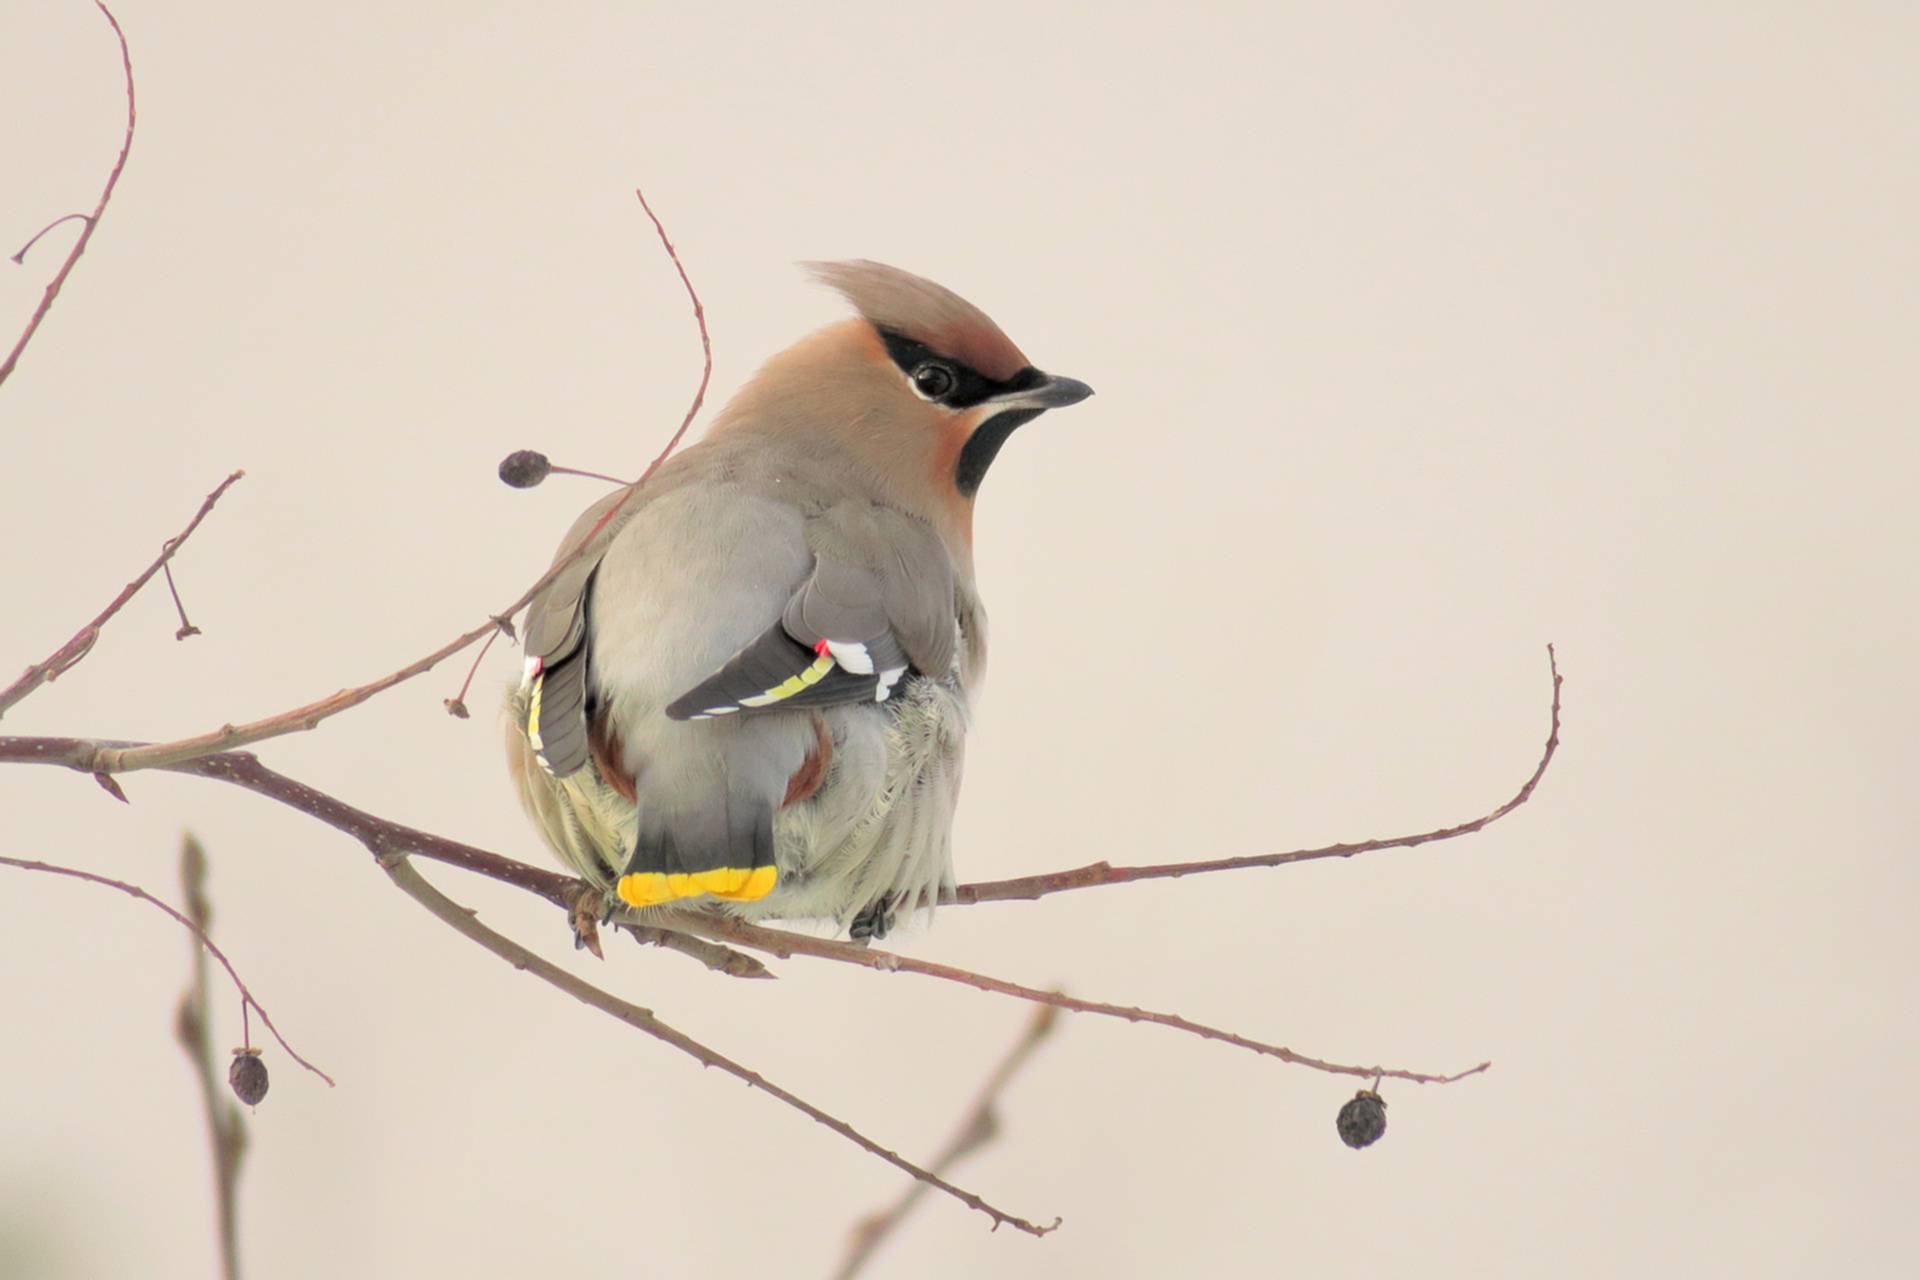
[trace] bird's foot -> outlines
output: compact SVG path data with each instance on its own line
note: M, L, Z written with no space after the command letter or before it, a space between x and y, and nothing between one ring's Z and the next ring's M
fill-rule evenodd
M895 900L892 894L886 894L877 899L855 917L849 926L849 934L853 941L863 943L884 940L892 928Z
M610 912L603 916L604 895L583 885L574 897L568 915L576 950L587 950L597 958L604 958L599 938L599 926L605 924L610 917Z

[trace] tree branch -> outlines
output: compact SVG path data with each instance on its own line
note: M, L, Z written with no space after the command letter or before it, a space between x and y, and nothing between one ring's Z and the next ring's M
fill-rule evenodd
M244 470L236 470L207 495L191 520L181 532L163 544L159 556L137 577L126 585L104 610L43 662L29 667L20 677L0 693L0 717L43 684L52 682L85 658L97 641L103 627L157 572L161 571L209 513L226 490L245 475Z
M941 900L943 904L968 905L993 901L1034 900L1054 893L1212 872L1276 866L1416 846L1458 838L1482 830L1527 803L1552 762L1560 743L1562 682L1553 645L1547 645L1552 685L1549 735L1534 771L1511 798L1485 815L1453 826L1407 835L1277 853L1140 866L1115 866L1103 861L1072 869L1011 879L961 885Z
M445 924L523 972L534 975L576 999L691 1056L701 1064L721 1070L783 1102L875 1156L991 1218L996 1227L1005 1223L1035 1236L1048 1234L1059 1222L1044 1227L1000 1209L871 1140L850 1125L659 1020L650 1010L623 1000L583 980L480 923L474 913L447 898L422 877L405 855L380 858L380 864L397 886Z
M251 752L226 752L157 766L164 770L204 777L242 787L292 807L354 837L375 854L410 852L519 887L571 912L582 893L595 892L582 881L368 813L267 767ZM1535 769L1515 795L1487 815L1453 826L1411 835L1271 854L1136 867L1115 867L1104 863L1017 879L961 885L946 902L958 905L1010 900L1033 900L1056 892L1208 872L1272 866L1409 847L1451 839L1484 829L1527 803L1551 763L1559 745L1562 679L1552 647L1548 646L1552 691L1549 738ZM0 763L54 764L94 774L104 753L139 750L147 744L63 737L0 736Z
M768 928L718 916L688 913L673 924L703 936L717 938L783 958L805 955L888 973L905 972L936 978L1054 1008L1159 1025L1319 1071L1368 1079L1386 1077L1424 1084L1449 1084L1490 1069L1490 1061L1450 1075L1417 1072L1403 1069L1342 1064L1320 1059L1171 1014L1077 998L1058 991L1035 988L964 969L855 944Z
M1053 1028L1057 1016L1052 1007L1040 1006L1032 1010L1020 1036L990 1074L950 1139L929 1166L936 1173L944 1175L955 1163L990 1143L1000 1130L996 1107L999 1096ZM851 1280L924 1196L926 1184L917 1182L907 1188L890 1206L859 1221L852 1230L847 1252L835 1274L835 1280Z
M222 781L273 799L353 837L375 855L411 853L459 867L528 891L570 912L582 891L593 892L583 881L367 813L268 767L250 752L228 752L163 766L165 771ZM0 763L59 765L91 774L93 760L101 750L135 748L144 744L71 738L0 736Z
M169 905L136 886L110 877L56 864L0 856L0 865L72 878L112 888L153 905L190 931L225 970L245 1003L258 1013L274 1038L294 1061L323 1080L331 1087L335 1083L331 1077L294 1050L278 1030L264 1006L254 997L228 958L197 924ZM0 738L0 742L17 740Z
M772 979L777 976L760 961L732 948L674 929L649 926L622 921L617 927L628 933L641 945L650 945L677 952L698 961L710 970L734 977L749 979Z
M579 998L775 1095L865 1148L996 1218L1041 1235L1045 1229L997 1210L875 1144L830 1116L660 1023L646 1010L632 1006L548 964L491 931L418 879L405 857L417 855L463 868L541 896L576 919L592 920L602 897L583 881L367 813L265 766L250 752L227 752L168 763L159 767L239 786L280 802L352 836L371 852L404 889L417 880L422 903L473 940ZM784 955L806 954L884 971L910 971L1054 1007L1161 1025L1323 1071L1367 1077L1387 1076L1420 1083L1453 1081L1486 1069L1486 1063L1450 1076L1333 1063L1168 1014L1062 996L949 966L709 916L687 914L642 927L680 929ZM1040 897L1052 892L1150 878L1264 866L1430 843L1479 831L1528 801L1558 750L1562 683L1553 649L1548 648L1553 687L1548 741L1535 770L1512 798L1480 819L1415 835L1278 854L1120 869L1103 864L1017 880L960 887L953 900L965 903ZM0 736L0 762L53 764L96 774L102 752L137 750L143 744L70 738ZM1 858L10 865L91 879L155 901L133 886L65 868ZM727 973L739 970L727 957L748 958L723 949L705 957ZM261 1008L226 965L252 1007ZM163 903L160 908L193 927Z
M1451 1075L1330 1062L1171 1014L1070 997L929 961L688 912L664 922L664 926L781 955L804 954L883 971L908 971L1061 1008L1164 1026L1321 1071L1371 1078L1382 1075L1418 1083L1448 1083L1488 1069L1487 1062ZM532 892L573 914L593 888L576 879L369 814L266 767L251 753L224 753L170 765L167 769L231 783L279 801L352 836L378 857L410 853L454 865ZM1550 647L1554 687L1550 736L1539 765L1513 798L1484 817L1457 826L1411 836L1281 854L1144 868L1111 868L1108 879L1089 879L1083 869L1003 883L1021 885L1021 894L979 894L957 900L976 902L1016 897L1037 897L1060 890L1149 878L1138 871L1172 875L1265 866L1428 843L1479 830L1527 801L1558 748L1561 679ZM0 738L0 761L57 764L88 771L101 750L116 746L82 739Z
M95 0L96 6L109 22L119 43L123 66L127 112L123 145L105 183L93 212L89 215L67 215L56 222L79 216L84 222L83 228L58 271L45 289L42 299L4 361L0 361L0 385L4 383L14 370L22 354L42 323L96 230L124 169L133 141L136 123L134 79L127 42L117 19L101 0ZM12 258L17 263L23 262L25 254L38 239L37 235Z
M93 771L106 774L169 766L298 731L309 731L324 721L430 669L495 630L501 619L510 619L593 546L678 445L703 404L712 373L711 343L702 304L664 227L640 191L635 190L691 300L703 350L703 370L697 389L679 427L641 475L573 548L564 554L510 606L425 656L367 684L346 689L303 706L242 725L227 724L209 732L171 742L107 749L100 754Z

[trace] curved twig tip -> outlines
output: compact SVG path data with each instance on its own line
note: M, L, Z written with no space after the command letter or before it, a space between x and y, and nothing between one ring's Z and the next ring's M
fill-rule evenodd
M65 222L77 219L83 222L92 222L88 214L75 212L58 217L35 233L10 259L17 265L24 265L25 257L42 238Z
M0 383L4 383L16 367L23 352L41 325L91 239L122 175L133 143L137 117L134 79L127 42L117 18L101 0L95 0L96 6L111 26L118 42L123 65L126 105L126 121L123 144L106 180L97 203L90 214L68 214L49 225L48 229L74 217L82 218L85 225L62 264L44 290L42 298L6 357L0 361ZM16 263L23 263L25 254L38 239L37 235L13 257Z
M296 1051L278 1030L264 1006L254 997L230 960L193 919L136 885L113 878L58 864L0 856L0 865L75 879L114 889L154 906L193 934L200 944L221 966L245 1003L261 1016L270 1033L283 1049L295 1062L333 1087L336 1083L329 1075Z

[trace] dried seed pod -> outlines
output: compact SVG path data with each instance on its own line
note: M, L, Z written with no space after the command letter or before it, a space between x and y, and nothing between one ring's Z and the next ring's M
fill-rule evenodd
M269 1073L258 1049L237 1049L229 1070L229 1084L237 1098L248 1107L255 1106L266 1096L269 1086Z
M499 465L498 472L500 479L509 486L523 489L537 486L551 473L552 465L546 455L534 450L520 450L508 455Z
M1357 1150L1373 1144L1384 1134L1386 1126L1385 1103L1378 1093L1364 1089L1343 1105L1337 1116L1336 1125L1340 1137L1345 1144Z

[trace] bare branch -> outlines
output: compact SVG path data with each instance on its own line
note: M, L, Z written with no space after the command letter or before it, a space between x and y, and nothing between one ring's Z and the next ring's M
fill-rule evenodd
M1404 836L1347 843L1279 853L1139 866L1115 866L1103 861L1068 870L1006 880L960 885L942 903L966 906L990 901L1033 900L1058 892L1203 873L1283 865L1416 846L1453 839L1483 830L1528 802L1557 752L1560 740L1562 682L1553 645L1547 645L1552 685L1549 735L1534 771L1510 799L1485 815L1456 825Z
M1053 1008L1041 1005L1033 1010L1019 1037L990 1074L948 1142L929 1165L934 1172L944 1175L954 1164L988 1144L999 1132L996 1104L1001 1093L1054 1027L1056 1017ZM835 1274L835 1280L852 1280L883 1242L896 1229L924 1195L927 1185L917 1182L907 1188L890 1206L863 1219L854 1226L847 1252Z
M95 0L96 6L109 22L119 43L123 66L127 112L123 145L105 183L96 206L90 215L70 214L50 225L75 217L83 218L84 226L61 266L45 289L42 299L4 361L0 361L0 385L12 374L22 354L42 323L96 230L123 171L133 142L136 120L134 79L127 42L117 19L101 0ZM27 251L40 238L37 234L12 260L22 262Z
M230 783L274 799L349 834L375 854L412 853L460 867L537 894L572 914L589 886L574 878L516 861L499 854L372 815L269 768L248 752L226 752L164 764L164 769ZM1106 863L1018 879L961 886L950 899L956 904L1035 899L1054 892L1141 880L1261 866L1272 866L1414 846L1457 837L1482 830L1528 801L1555 756L1559 742L1562 682L1553 648L1548 646L1552 682L1551 726L1545 749L1532 774L1513 797L1490 813L1462 824L1413 835L1266 855L1139 867L1114 867ZM102 758L144 749L146 744L73 738L0 736L0 762L60 765L112 780L98 769ZM799 937L768 930L780 940Z
M1372 1079L1387 1077L1418 1083L1446 1084L1486 1071L1492 1065L1486 1061L1466 1070L1446 1075L1377 1066L1342 1064L1320 1059L1171 1014L1072 997L1061 992L1030 987L969 970L855 944L778 930L721 917L688 913L684 920L676 918L673 926L786 958L800 954L888 973L914 973L1073 1012L1097 1014L1131 1022L1155 1024L1323 1072Z
M207 778L235 785L283 803L355 838L375 856L409 853L444 862L526 890L570 912L585 885L583 881L373 815L265 766L250 752L228 752L165 766L165 771ZM70 738L0 736L0 763L60 765L90 773L90 761L102 750L138 747L143 744Z
M104 625L158 572L166 565L197 528L228 488L246 475L243 470L236 470L207 495L188 525L177 535L163 544L160 554L139 576L125 586L104 610L43 662L30 667L12 684L0 692L0 716L43 684L53 681L84 659L95 644Z
M176 1021L176 1037L196 1070L209 1136L215 1183L217 1229L223 1280L238 1280L236 1196L239 1175L247 1147L247 1134L238 1108L222 1092L210 1035L205 950L197 945L193 950L190 982L179 1006ZM190 833L183 838L181 872L188 916L203 938L210 927L211 910L205 892L206 858L198 840Z
M586 885L576 879L367 813L265 766L250 752L226 752L163 765L164 769L231 783L286 804L356 838L374 854L410 852L525 889L571 913ZM951 900L959 904L1033 899L1064 890L1252 866L1273 866L1419 845L1479 831L1527 802L1555 755L1559 740L1562 678L1549 645L1553 685L1550 734L1544 752L1532 774L1513 797L1486 816L1452 827L1409 836L1267 855L1146 867L1113 867L1107 863L1019 879L961 886ZM74 738L0 736L0 762L58 765L94 774L104 754L140 749L146 744Z
M406 852L460 867L533 893L572 914L582 892L592 892L584 882L458 841L375 816L264 766L254 754L236 750L156 766L175 773L193 773L262 794L349 834L374 854ZM947 902L963 905L1039 898L1057 892L1247 867L1271 867L1457 839L1485 828L1527 803L1558 751L1561 722L1561 676L1552 646L1548 644L1548 667L1554 680L1547 748L1519 791L1485 817L1415 835L1236 858L1122 868L1105 862L1006 881L986 881L954 890ZM102 777L101 760L147 748L143 743L115 743L70 737L0 737L0 761L16 764L56 764Z
M365 685L350 688L289 711L241 725L226 724L213 731L177 741L104 751L94 767L95 772L111 773L168 766L286 734L314 729L318 724L428 670L498 628L501 619L509 619L598 542L639 490L677 447L703 403L712 373L711 343L701 301L661 223L640 192L636 192L689 296L702 343L704 362L699 385L679 427L641 475L580 540L510 606L422 658Z
M996 1228L1003 1223L1037 1236L1050 1232L1059 1222L1044 1227L1000 1209L876 1143L845 1122L659 1020L650 1010L623 1000L583 980L480 923L474 913L447 898L424 879L405 856L382 857L381 864L397 886L445 924L523 972L530 973L576 999L687 1054L705 1066L715 1067L778 1099L875 1156L991 1218Z
M288 805L356 838L391 871L402 855L415 854L460 867L535 893L574 917L596 898L591 887L576 879L375 816L268 768L249 752L227 752L168 764L166 769L234 784ZM774 954L810 954L884 971L916 972L1051 1006L1162 1025L1319 1070L1368 1077L1384 1075L1420 1083L1456 1080L1486 1069L1486 1064L1449 1076L1332 1063L1172 1015L1078 999L926 961L709 917L672 920L673 927L769 950ZM1510 800L1481 819L1420 835L1269 856L1144 868L1105 869L1105 879L1088 876L1086 869L1002 883L1019 887L1019 892L976 892L959 900L973 902L1036 897L1061 889L1150 878L1149 873L1172 875L1285 863L1428 843L1481 829L1527 802L1551 762L1559 742L1562 683L1553 649L1548 647L1553 689L1549 741L1534 772ZM55 764L92 773L103 751L136 748L140 745L69 738L0 737L0 762ZM8 860L11 864L99 880L145 897L133 887L67 869ZM596 990L580 983L575 996L596 1004Z
M112 888L155 906L191 932L224 969L245 1003L258 1013L274 1038L294 1061L323 1080L331 1087L335 1083L332 1078L293 1049L278 1030L264 1006L254 997L228 958L198 925L171 906L132 884L105 876L56 864L0 856L0 865L72 878Z
M165 769L238 785L301 811L356 838L391 872L409 853L445 862L534 893L566 911L583 942L598 941L579 921L592 922L597 893L582 881L372 815L264 766L251 752L227 752L169 763ZM1172 1015L1082 1000L942 965L841 943L703 916L671 919L669 926L769 950L776 955L811 954L884 971L908 970L1049 1006L1162 1025L1319 1070L1368 1077L1388 1076L1419 1083L1454 1081L1487 1069L1487 1063L1450 1076L1332 1063ZM1407 837L1284 854L1147 868L1103 868L1104 880L1083 869L1003 883L1020 890L992 892L994 885L978 886L961 901L975 902L1038 897L1052 891L1170 875L1292 862L1422 844L1479 830L1527 802L1554 756L1559 740L1562 683L1552 646L1548 646L1553 688L1548 742L1535 771L1512 798L1486 816L1458 826ZM142 745L72 738L0 737L0 762L55 764L92 774L104 752L137 749ZM595 1004L595 998L569 987L577 997ZM723 971L735 972L723 955Z
M747 979L772 979L777 976L758 959L726 946L673 929L621 922L617 927L634 937L637 942L678 952L698 961L709 969L729 976Z

